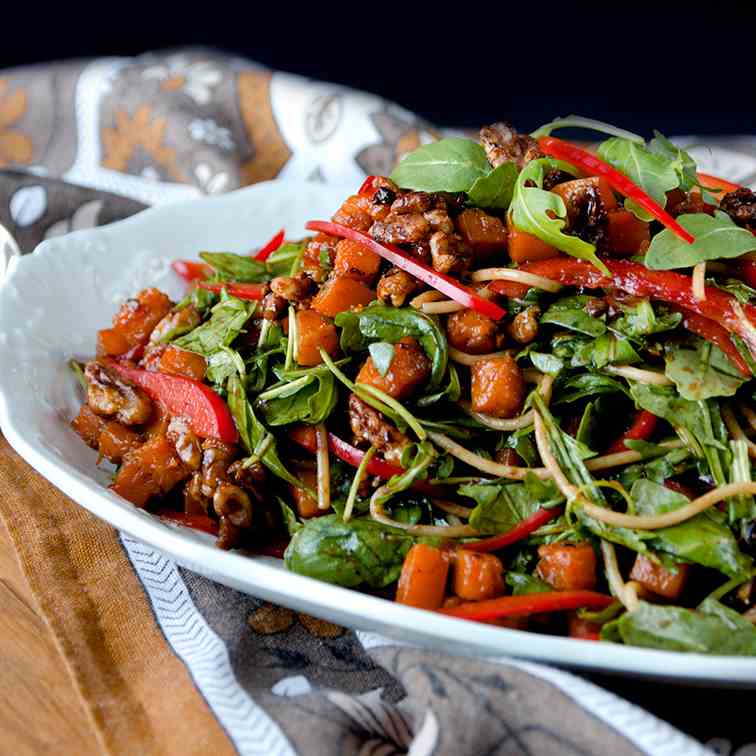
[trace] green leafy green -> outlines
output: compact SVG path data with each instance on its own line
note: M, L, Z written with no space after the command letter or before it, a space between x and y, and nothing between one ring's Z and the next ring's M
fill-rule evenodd
M743 440L729 441L732 455L732 462L729 483L747 483L752 482L752 472L747 442ZM740 521L747 525L752 521L756 521L756 498L751 495L742 494L736 497L731 497L727 499L728 511L728 521L732 525Z
M587 313L586 306L596 298L585 295L575 295L560 298L551 305L541 317L540 322L544 324L557 325L590 336L596 337L605 333L606 325L603 319Z
M479 178L487 175L491 170L484 149L477 143L469 139L455 137L440 140L420 147L404 157L391 175L391 179L399 186L403 188L431 192L467 192Z
M537 593L552 592L554 587L534 576L529 574L510 570L506 574L505 581L512 589L512 594L516 596Z
M630 140L614 137L603 142L598 149L599 156L638 185L662 207L666 206L666 192L676 188L680 181L675 167L667 157L651 151L641 144ZM628 198L625 202L625 207L641 220L648 221L652 220L653 216Z
M650 246L644 258L645 265L650 269L663 270L691 267L703 261L735 258L756 249L756 237L747 230L736 225L729 215L718 210L713 217L705 213L683 214L677 218L678 223L696 238L692 245L679 238L673 231L666 229L653 236Z
M573 167L563 162L546 158L541 158L532 161L521 171L516 181L511 205L512 221L515 228L534 235L545 242L576 258L589 260L603 273L608 275L608 271L603 263L597 258L595 246L575 236L568 235L563 232L566 222L567 211L563 199L557 194L543 189L543 182L546 171L552 169L574 171Z
M238 375L229 377L227 402L235 423L242 444L249 454L254 454L265 437L270 435L264 425L256 418L251 404L248 400L241 380ZM278 477L298 488L304 488L309 490L301 481L287 470L279 456L274 438L268 445L260 459L265 466Z
M298 242L287 241L283 244L269 256L265 262L269 277L295 275L299 267L308 239Z
M599 369L611 364L629 364L641 361L641 358L627 339L610 333L605 333L597 338L593 343L591 350L591 361L594 367Z
M470 525L482 534L494 534L507 532L542 507L551 507L565 501L552 481L540 481L532 474L528 483L488 483L461 485L458 490L458 494L474 499L477 504L469 518Z
M429 468L437 458L437 453L433 445L428 441L424 441L412 447L407 447L401 457L401 465L404 469L403 473L395 475L375 492L374 496L378 504L384 504L397 494L407 489L417 480L425 479Z
M736 540L720 513L712 511L700 514L680 524L652 531L646 543L648 547L674 556L684 561L697 563L718 570L731 577L747 576L752 566L752 559L740 552ZM636 508L636 513L642 516L654 516L677 510L690 502L684 495L649 480L641 479L634 483L630 492Z
M563 361L552 354L530 351L528 355L534 367L541 372L553 376L557 376L564 366Z
M711 599L707 599L699 607L697 611L673 606L660 606L641 601L637 609L604 626L601 632L602 640L620 640L629 645L685 652L748 656L756 656L756 627L734 611Z
M672 342L665 345L665 373L675 384L680 395L684 398L693 401L715 397L734 395L745 381L744 377L720 348L711 342L697 337L693 337L683 342Z
M212 308L210 319L187 334L179 338L173 343L178 347L209 357L216 351L231 344L242 331L245 325L254 312L256 303L252 302L247 302L229 295L223 292L220 301Z
M630 305L621 305L624 314L612 322L611 328L630 338L637 338L671 330L677 327L682 319L682 314L675 312L657 314L649 299L642 299Z
M515 163L507 162L499 166L487 174L476 179L468 191L469 204L482 208L506 210L510 205L518 172Z
M676 145L659 132L654 130L655 137L648 144L648 151L667 160L677 175L679 188L686 192L698 185L697 168L696 162L689 153Z
M336 325L341 328L341 347L346 352L363 349L372 341L382 341L394 344L406 336L412 336L418 340L432 363L430 386L434 387L440 385L445 373L448 359L448 347L445 334L433 318L410 307L397 308L374 302L360 312L348 311L339 313L335 319Z
M303 523L298 519L296 514L292 508L288 505L284 499L280 497L276 497L280 507L283 522L289 535L292 536L303 527Z
M189 292L185 296L174 308L174 310L181 310L191 305L203 316L218 300L218 295L203 288L196 287Z
M221 252L201 252L199 256L213 268L214 272L224 280L238 282L263 282L270 278L266 264L247 255Z
M373 364L380 376L385 377L394 358L395 349L393 344L381 341L373 343L369 345L369 351Z
M402 530L384 526L372 520L356 518L344 523L338 514L309 519L294 535L284 555L286 567L296 573L346 587L368 586L374 588L385 587L398 579L405 556L413 544L413 538Z
M295 378L265 392L258 399L257 405L269 426L277 426L300 422L315 424L323 422L331 413L336 405L338 397L335 379L328 369L322 366L318 366L305 371L298 371ZM266 398L267 393L275 395ZM291 391L285 391L291 385Z
M563 128L574 128L591 130L638 142L642 144L645 143L643 137L608 123L597 120L572 114L562 118L558 118L536 129L531 135L535 139L550 135L553 131Z
M448 365L449 382L447 386L436 392L420 397L417 401L418 407L427 407L440 401L457 402L461 395L461 386L457 370L451 362Z
M591 397L602 394L627 393L624 384L614 378L594 373L582 373L571 378L562 385L554 400L554 404L571 403L587 397Z
M230 376L238 374L244 382L246 379L246 364L238 351L226 346L220 346L217 350L212 353L207 360L207 379L212 383L219 387L223 388Z

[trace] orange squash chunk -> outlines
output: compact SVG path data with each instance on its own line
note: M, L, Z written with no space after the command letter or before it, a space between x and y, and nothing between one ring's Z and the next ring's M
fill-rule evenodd
M322 361L319 349L323 348L332 357L338 350L339 342L335 326L332 321L313 309L307 309L297 312L298 339L297 350L297 362L304 366L314 366L320 364Z
M337 244L334 268L335 276L347 276L359 281L370 284L377 274L380 267L381 259L379 255L357 242L347 239L343 239Z
M443 604L449 567L450 556L448 551L424 544L416 544L410 549L405 558L396 593L396 601L402 604L425 609L439 609Z
M370 357L365 362L357 375L356 382L371 385L397 399L404 399L408 397L421 385L427 380L431 370L431 363L424 351L413 337L404 337L394 345L394 355L385 376L381 375Z
M159 361L159 371L165 373L184 376L197 381L203 381L207 370L207 362L203 356L190 351L181 349L177 347L170 345L161 353Z
M509 238L508 249L511 260L517 263L547 259L558 255L559 251L554 247L549 245L537 237L529 233L512 228L509 233Z
M540 559L536 571L539 576L557 590L589 590L594 588L596 584L596 557L593 547L586 543L574 545L569 544L557 543L539 546L538 553Z
M506 229L501 219L490 215L478 208L468 208L458 215L455 222L458 231L465 243L470 247L474 254L483 257L505 251L507 247L507 234Z
M521 370L511 356L506 356L478 360L471 366L471 394L473 411L501 418L510 418L518 414L524 402L525 386Z
M297 512L300 517L304 519L309 518L327 513L328 510L319 510L317 498L312 495L303 489L294 486L290 484L289 488ZM317 489L317 475L315 471L311 470L300 470L297 474L298 479L313 489Z
M98 447L101 455L116 464L121 462L125 455L139 447L143 443L140 435L133 430L115 421L108 421L104 426L99 436Z
M454 566L453 587L454 592L461 600L474 601L494 598L504 593L504 568L499 558L492 554L479 553L459 548L456 553L456 561Z
M636 218L631 212L623 209L616 209L608 213L608 251L616 255L632 255L644 253L650 242L650 235L649 224Z
M655 562L642 554L638 554L630 574L630 579L639 583L652 592L674 601L679 599L685 587L691 565L684 563L676 564L676 573L669 570L662 565Z
M312 301L311 307L322 315L329 317L334 317L340 312L367 305L375 299L375 292L363 283L342 275L337 277L332 276L326 281Z

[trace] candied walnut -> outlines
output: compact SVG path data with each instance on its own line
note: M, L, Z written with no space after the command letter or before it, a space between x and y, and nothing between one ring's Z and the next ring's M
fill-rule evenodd
M356 194L347 198L340 208L332 217L333 222L343 225L355 230L362 231L367 231L373 223L373 219L370 213L371 200L365 196Z
M229 476L232 481L259 500L264 500L263 485L266 480L266 470L263 464L259 461L248 464L243 460L237 460L228 467L227 471Z
M152 402L142 389L126 382L99 362L91 361L85 367L85 377L87 381L87 400L89 405L96 414L107 417L115 416L117 420L125 425L135 425L147 422L152 414Z
M306 299L312 294L315 289L315 285L312 279L304 273L301 273L296 276L280 276L275 278L269 283L273 294L281 297L289 302L297 303Z
M377 411L354 394L350 394L348 407L349 411L350 426L357 442L367 443L375 446L383 455L386 460L398 464L401 458L403 449L410 444L409 439L392 425Z
M508 331L513 340L520 344L526 344L532 342L538 334L540 310L537 306L533 305L528 307L524 310L516 315L508 328Z
M428 211L424 213L424 217L428 222L432 231L441 231L449 234L453 233L455 229L454 224L445 209L437 208Z
M720 209L728 214L736 224L756 233L756 193L745 187L741 187L734 191L725 194L720 203Z
M435 270L442 273L460 273L467 269L470 262L470 250L465 246L460 237L455 234L449 234L442 231L437 231L430 238L432 265Z
M179 417L172 417L168 425L166 433L167 438L172 442L176 450L177 455L189 470L195 471L199 469L202 461L202 452L201 443L199 439L190 428L186 420Z
M391 205L391 212L395 214L422 213L431 209L434 204L434 199L431 194L419 191L413 191L399 195Z
M423 240L430 233L430 224L421 213L411 213L400 215L392 213L383 221L377 221L370 227L370 234L376 241L384 243L397 244L415 243Z
M377 286L377 297L386 304L390 304L395 307L400 307L404 305L407 297L419 290L423 286L420 282L408 273L397 268L390 268L380 279Z
M471 309L465 309L448 315L446 327L449 344L460 351L471 354L482 354L493 352L497 346L497 325L492 319Z
M510 124L503 122L499 122L490 126L484 127L480 130L479 138L491 166L495 168L507 162L514 162L520 170L532 160L543 156L536 141L527 134L519 134Z
M262 314L264 319L269 320L276 320L282 316L287 307L287 299L272 292L268 292L263 298L262 303Z

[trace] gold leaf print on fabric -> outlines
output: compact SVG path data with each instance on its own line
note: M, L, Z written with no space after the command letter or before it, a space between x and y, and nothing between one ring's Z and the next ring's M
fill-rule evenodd
M271 635L284 632L292 628L298 621L309 634L317 638L337 638L345 632L344 628L330 622L302 613L296 613L291 610L265 602L249 615L247 621L251 629L262 635Z
M175 149L163 145L167 123L164 117L152 117L152 108L146 104L139 106L132 117L122 108L115 112L115 126L102 128L102 142L104 150L103 167L127 173L129 163L138 148L147 153L174 181L187 182L186 178L177 166Z
M241 165L240 175L242 186L275 178L291 156L291 152L282 137L275 120L270 99L270 89L271 73L256 71L245 71L238 74L237 87L240 109L247 136L252 152L252 157Z
M0 78L0 169L10 164L25 165L31 164L33 153L33 144L31 138L18 128L14 128L27 111L28 103L26 92L21 87L11 91L7 80Z

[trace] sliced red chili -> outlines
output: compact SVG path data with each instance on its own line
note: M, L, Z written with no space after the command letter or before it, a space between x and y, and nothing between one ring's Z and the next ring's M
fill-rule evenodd
M245 300L252 301L259 301L263 299L266 289L265 284L247 283L223 282L213 282L201 281L198 285L199 287L218 294L225 289L229 295Z
M640 410L636 415L630 427L618 438L612 443L608 450L609 454L628 451L628 447L623 443L627 440L642 440L647 441L653 433L657 425L658 419L655 415L645 410Z
M605 608L615 601L611 596L587 590L577 590L575 591L561 591L537 593L515 596L507 596L486 600L461 604L455 607L443 608L436 611L450 616L483 622L509 617L568 610L580 608Z
M380 177L373 175L369 175L364 181L358 190L358 194L371 198L376 190L375 182Z
M275 251L281 247L285 239L285 230L282 229L274 235L264 246L260 248L254 256L255 260L264 261Z
M539 139L539 146L545 154L568 162L590 175L604 176L614 189L627 198L631 199L644 209L665 226L686 242L693 243L694 237L685 229L640 187L612 166L585 149L555 137L547 136Z
M181 376L157 372L152 372L131 367L114 359L108 359L105 363L122 377L142 388L153 400L161 403L171 415L185 418L193 432L201 438L215 438L229 444L237 443L238 435L230 410L224 400L215 392L203 383Z
M523 540L543 525L559 516L564 512L562 506L552 508L540 508L533 514L521 522L508 532L478 541L464 544L464 549L479 552L492 552L500 550L510 545Z
M444 294L465 307L475 310L495 320L499 320L506 314L505 310L494 303L481 297L473 291L449 276L440 273L423 263L409 256L396 246L378 243L366 234L336 223L321 221L311 221L306 224L306 229L318 231L334 236L350 239L361 244L399 268L409 273L419 280Z
M191 282L204 279L210 277L213 273L213 269L207 264L202 262L179 259L171 262L172 269L182 278L187 282Z

